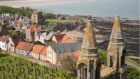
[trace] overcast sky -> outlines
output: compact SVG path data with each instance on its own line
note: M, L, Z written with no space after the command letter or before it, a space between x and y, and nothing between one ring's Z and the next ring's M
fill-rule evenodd
M52 5L59 4L63 4L76 3L83 2L96 1L94 0L11 0L9 1L0 1L0 5L4 5L17 7L26 6L33 6L46 5Z

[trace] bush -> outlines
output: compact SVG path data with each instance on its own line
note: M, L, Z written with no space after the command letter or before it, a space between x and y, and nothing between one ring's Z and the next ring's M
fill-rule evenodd
M106 51L102 50L103 49L98 49L98 54L99 60L102 64L106 63L107 55Z
M140 75L140 71L132 67L128 66L126 69L126 79L140 79L139 77Z

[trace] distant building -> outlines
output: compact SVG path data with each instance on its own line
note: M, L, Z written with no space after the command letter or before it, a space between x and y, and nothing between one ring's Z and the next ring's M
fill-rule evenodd
M49 57L48 59L49 55L47 50L49 49L46 47L40 52L40 60L43 61L47 61L48 63L49 59Z
M61 43L62 40L65 35L66 34L57 34L52 37L52 41L56 42L57 43Z
M34 44L32 43L30 43L21 41L17 44L16 49L16 51L14 51L18 54L26 56L30 54L30 50L31 51Z
M42 12L40 12L34 11L31 16L31 21L34 23L38 23L36 24L43 25L45 23L45 19L43 15L42 16Z
M9 37L8 44L8 53L15 53L15 48L16 46L19 42L24 40L25 38L25 36L23 35L21 35L15 38L13 38Z
M42 26L34 24L32 24L28 26L25 31L26 31L25 35L26 33L26 41L32 42L39 41L42 29Z
M13 38L9 38L8 47L8 52L10 52L14 53L15 51L15 44L13 40L11 39Z
M4 35L2 36L0 36L0 49L6 51L7 51L8 47L7 42L8 44L8 37Z
M0 14L0 24L2 24L2 26L5 22L10 23L12 18L11 19L11 14L9 13L2 13L4 14Z
M39 59L40 61L40 54L43 50L45 47L45 46L39 44L35 44L33 47L32 51L31 52L30 56L36 59Z
M53 43L50 43L47 49L47 51L48 61L54 64L60 64L60 62L61 58L62 58L67 55L69 55L73 54L71 53L80 49L80 45L82 44L78 43L68 43L64 44L52 42Z

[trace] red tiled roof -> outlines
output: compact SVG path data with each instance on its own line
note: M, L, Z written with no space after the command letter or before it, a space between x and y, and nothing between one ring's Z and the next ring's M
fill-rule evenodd
M26 47L23 48L26 50L31 50L33 46L33 43L26 43Z
M54 35L56 39L58 42L62 40L65 35L66 34L57 34L59 35Z
M73 51L73 56L77 58L79 58L81 51L79 50L74 52Z
M41 52L40 54L43 55L47 55L48 51L47 53L47 47L45 47Z
M29 30L30 32L34 32L36 30L36 26L32 25L33 26L30 26Z
M64 43L74 43L76 41L74 40L70 37L66 35L65 35L62 40L61 42Z
M29 43L21 41L21 43L20 41L16 47L18 49L30 51L32 49L33 45L33 43Z
M36 43L33 47L32 52L35 53L39 54L45 47L45 46L37 44Z
M26 45L26 43L21 41L21 43L20 41L16 47L18 49L24 49L24 48Z

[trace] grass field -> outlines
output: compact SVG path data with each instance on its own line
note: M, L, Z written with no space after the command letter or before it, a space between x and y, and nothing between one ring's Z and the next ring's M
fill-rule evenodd
M33 63L17 57L11 56L4 54L0 54L0 79L75 79L75 76L69 73L67 73L67 72L57 68L54 69L45 67L46 66L40 66L39 64Z
M47 19L46 21L50 23L62 23L71 22L75 22L75 20L67 20L55 19Z

